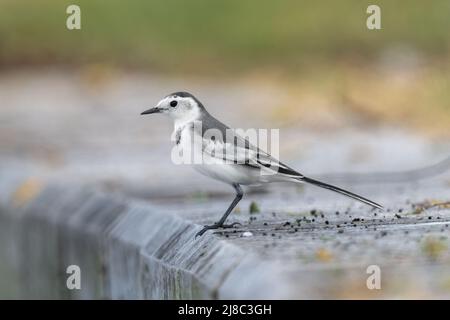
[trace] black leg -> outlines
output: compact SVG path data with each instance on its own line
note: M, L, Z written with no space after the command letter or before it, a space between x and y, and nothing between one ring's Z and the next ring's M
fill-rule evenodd
M242 198L244 194L239 184L233 184L234 189L235 187L236 195L234 199L224 214L219 221L220 222L215 223L212 225L208 225L204 226L204 228L196 234L196 237L202 235L208 230L222 228L230 228L239 223L235 223L231 224L228 225L224 224L228 216Z

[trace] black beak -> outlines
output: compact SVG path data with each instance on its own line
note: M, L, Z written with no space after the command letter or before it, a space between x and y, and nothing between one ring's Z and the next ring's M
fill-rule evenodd
M159 113L161 112L161 108L155 107L150 109L149 109L141 113L141 115L151 114L155 113Z

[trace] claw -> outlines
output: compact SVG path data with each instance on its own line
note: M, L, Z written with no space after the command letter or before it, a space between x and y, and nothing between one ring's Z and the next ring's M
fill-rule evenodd
M225 229L228 228L232 228L236 225L242 225L242 224L238 222L235 222L231 224L221 224L216 223L212 225L207 225L195 235L195 239L196 238L203 235L207 230L212 230L221 228Z
M227 225L223 225L222 228L232 228L236 225L242 226L242 224L238 222L234 222L234 223Z

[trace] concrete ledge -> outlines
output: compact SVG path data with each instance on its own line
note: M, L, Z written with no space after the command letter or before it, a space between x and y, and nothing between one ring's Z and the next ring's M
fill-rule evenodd
M200 227L174 216L160 213L149 204L137 201L131 201L115 195L100 193L84 188L71 188L60 185L52 185L46 187L26 203L17 204L12 193L0 206L0 254L2 279L0 285L0 298L99 299L191 299L234 298L278 298L288 292L278 285L279 292L273 289L272 282L276 277L276 266L266 262L262 264L258 257L249 255L239 248L209 234L197 239L193 237ZM81 290L68 290L66 286L66 268L70 265L78 265L81 269Z

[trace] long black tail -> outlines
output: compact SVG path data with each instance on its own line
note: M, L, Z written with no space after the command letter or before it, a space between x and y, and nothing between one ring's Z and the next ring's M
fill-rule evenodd
M371 206L379 209L383 209L383 206L372 201L368 199L353 193L332 185L324 183L320 181L316 180L307 177L303 177L298 179L300 181L306 182L323 188L328 189L333 191L347 196L360 201Z

